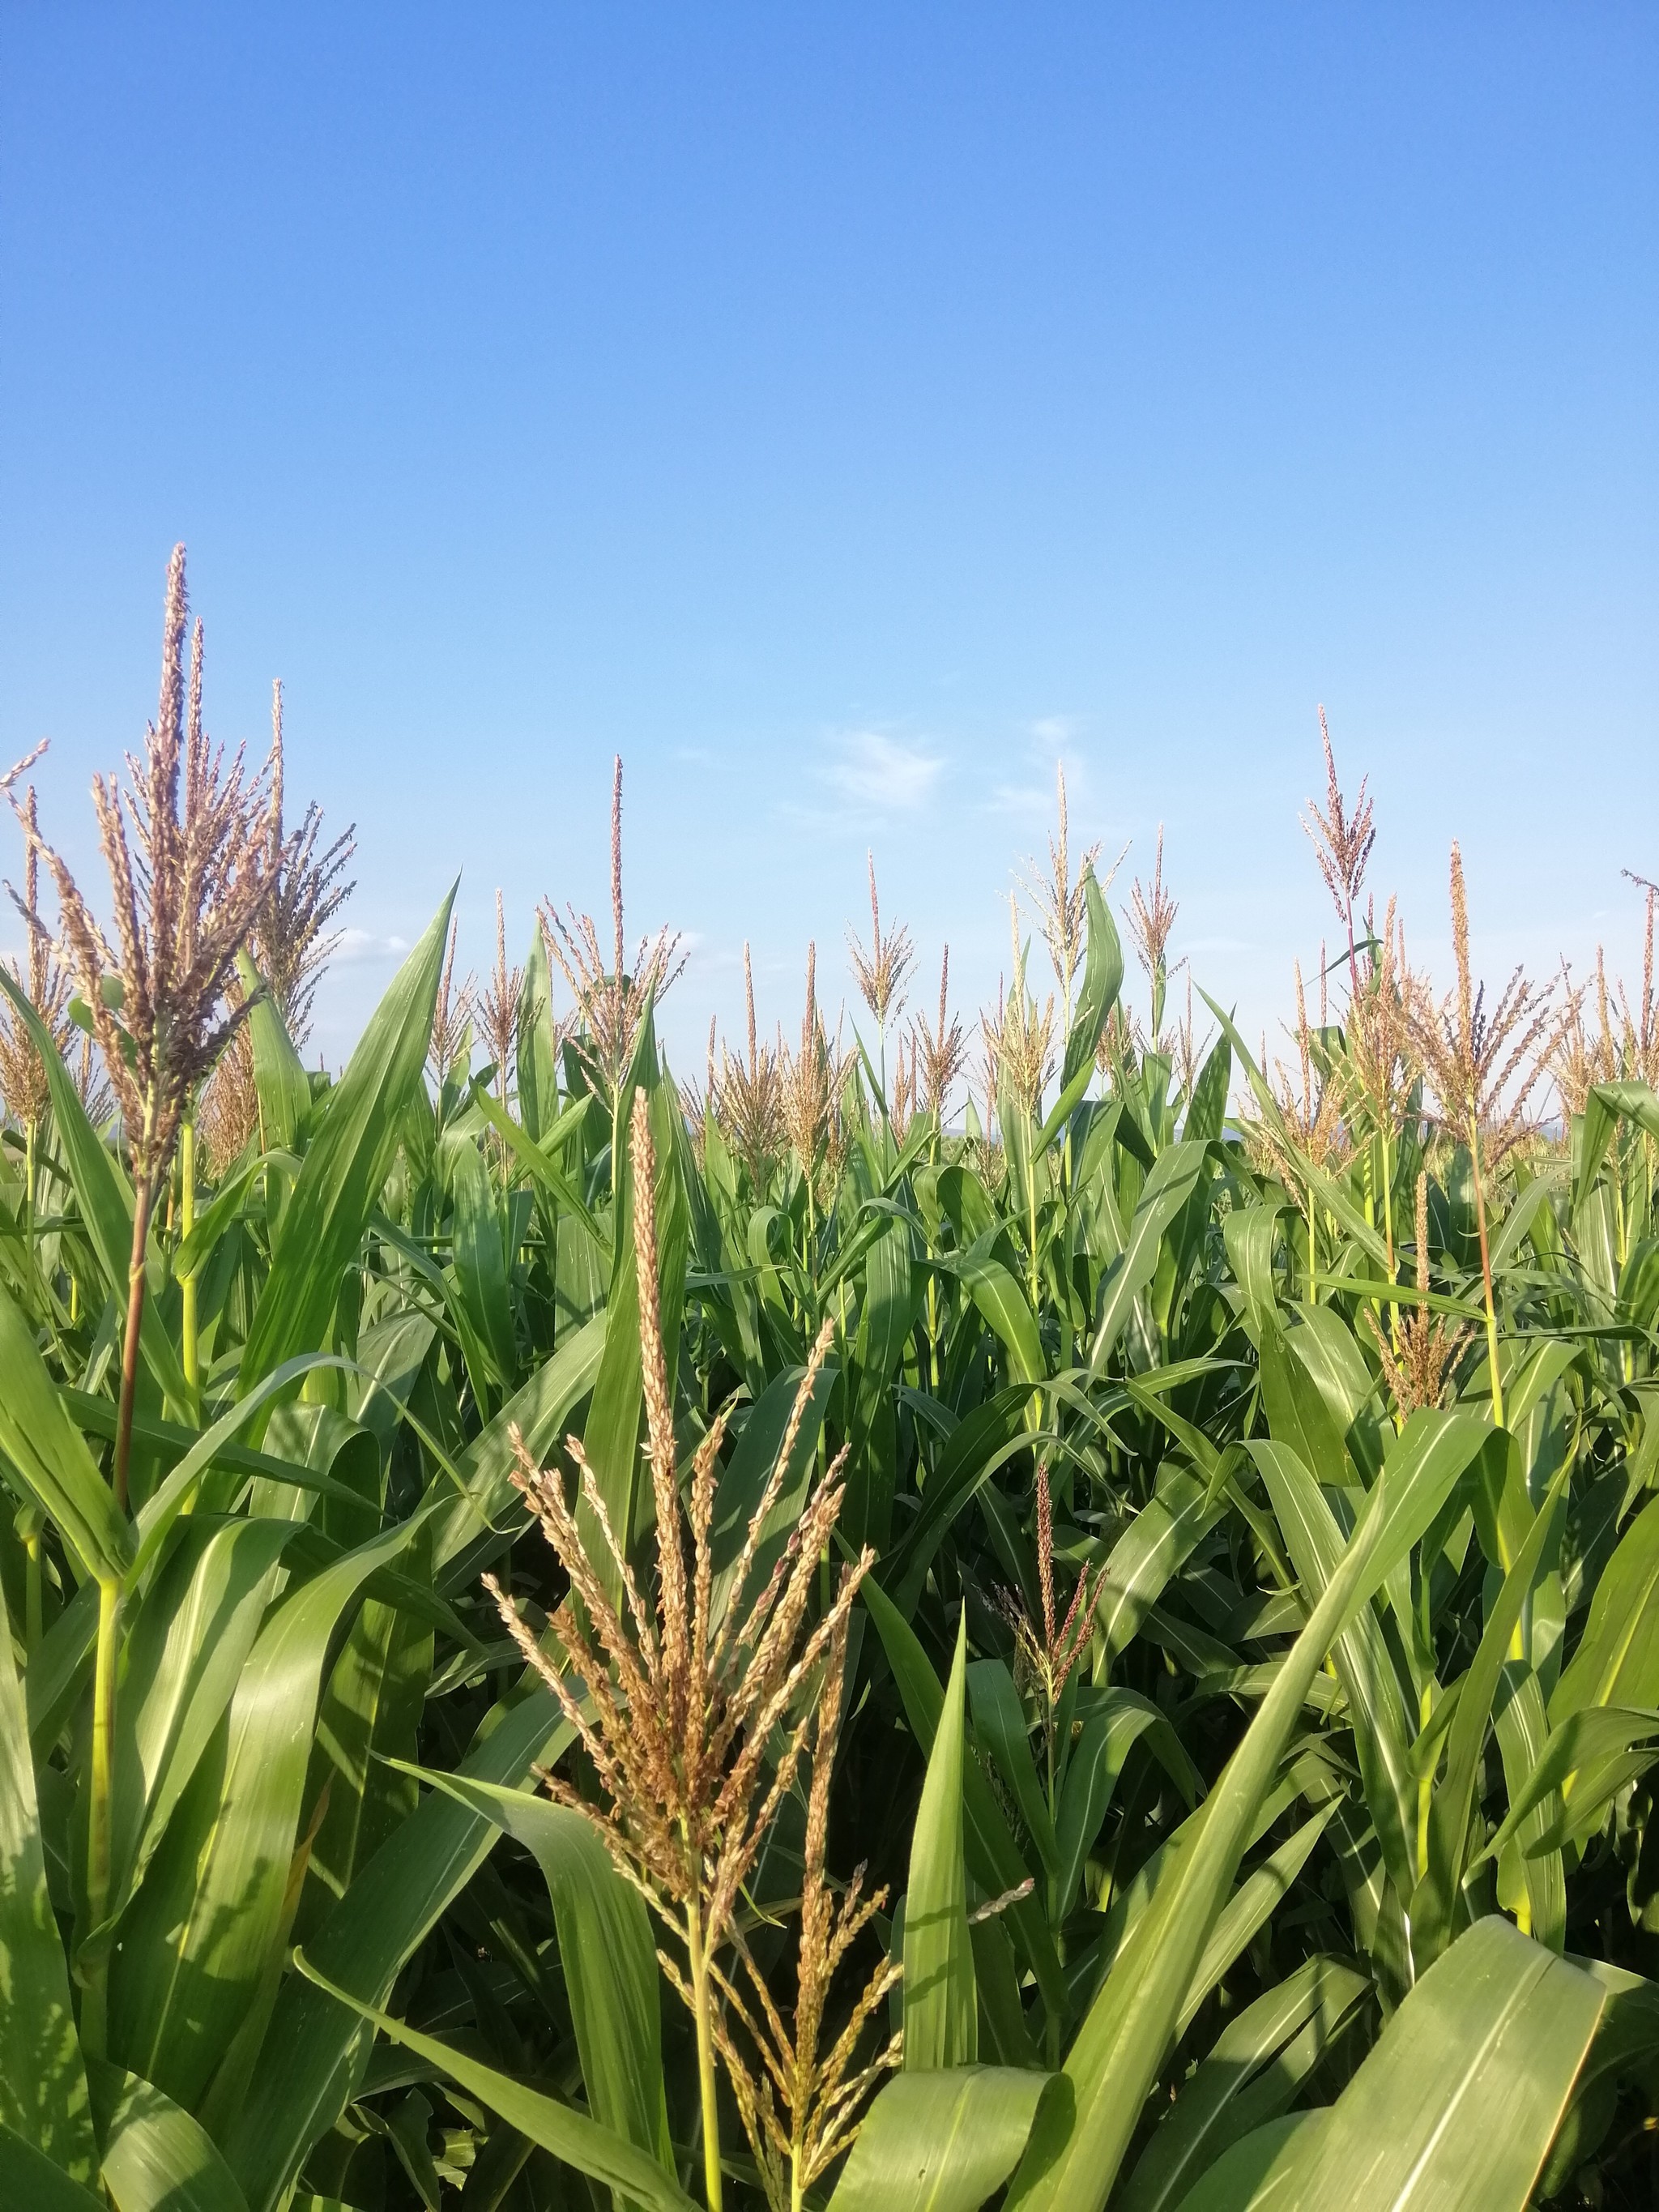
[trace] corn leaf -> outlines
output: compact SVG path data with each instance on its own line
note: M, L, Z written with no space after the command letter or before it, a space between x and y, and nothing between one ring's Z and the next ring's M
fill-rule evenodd
M963 1829L966 1618L960 1624L956 1653L930 1754L913 1838L904 1918L904 2067L909 2072L974 2064L977 2057L977 2009L968 1917Z
M149 1876L124 1917L110 1971L111 2053L189 2110L204 2096L265 1970L278 1928L298 1828L322 1665L337 1620L374 1571L398 1556L414 1533L407 1522L343 1557L283 1601L261 1632L242 1670L221 1734L219 1755L201 1763L180 1801Z
M1412 1898L1413 1946L1421 1961L1432 1958L1450 1941L1465 1861L1480 1760L1505 1661L1526 1601L1535 1582L1565 1496L1565 1468L1540 1508L1532 1529L1492 1609L1471 1666L1459 1683L1457 1705L1447 1738L1446 1772L1434 1796L1430 1814L1426 1869Z
M199 2123L150 2083L132 2074L100 2063L94 2069L105 2150L100 2178L117 2212L246 2212L243 2197L224 2159Z
M1381 1499L1375 1494L1339 1566L1205 1806L1164 1848L1168 1863L1150 1905L1126 1938L1073 2045L1064 2069L1073 2090L1070 2111L1057 2103L1036 2124L1008 2202L1027 2212L1101 2212L1140 2117L1142 2106L1172 2037L1183 2002L1310 1682L1331 1644L1373 1587L1373 1560L1382 1521Z
M1182 2085L1121 2193L1118 2212L1170 2212L1189 2201L1187 2191L1231 2145L1276 2116L1298 2087L1306 2071L1323 2055L1370 1985L1364 1976L1335 1959L1316 1955L1229 2022L1189 2079ZM1314 2031L1301 2051L1295 2051L1309 2027Z
M90 1123L73 1080L40 1018L6 963L0 963L0 982L40 1058L51 1091L54 1128L80 1207L82 1222L112 1297L125 1307L133 1241L132 1192L115 1158ZM154 1302L147 1300L140 1326L140 1352L147 1370L167 1401L179 1409L189 1407L192 1395ZM151 1237L150 1266L157 1266L155 1240Z
M830 2212L975 2212L1006 2180L1021 2156L1036 2110L1051 2077L1029 2069L963 2067L946 2072L902 2073L885 2086L870 2109L830 2200Z
M298 1524L268 1521L191 1521L179 1525L180 1536L162 1564L128 1635L117 1721L114 1788L112 1806L112 1899L118 1910L141 1881L176 1807L229 1704L272 1596L281 1555Z
M1285 2212L1410 2212L1455 2203L1480 2212L1523 2212L1601 2017L1606 1992L1593 1978L1530 1941L1499 1916L1479 1920L1437 1961L1407 1998L1330 2112L1326 2124L1301 2148L1283 2198Z
M574 1810L533 1794L412 1768L420 1778L486 1818L533 1854L546 1881L554 1910L561 1963L591 2110L599 2122L674 2172L662 2069L660 2000L654 1939L643 1900L636 1889L617 1873L592 1824Z
M252 960L245 951L238 956L237 965L244 992L252 1002L247 1018L261 1126L261 1149L296 1152L310 1122L313 1105L309 1080L287 1028Z
M1114 1262L1103 1285L1100 1311L1087 1363L1090 1377L1097 1379L1128 1320L1135 1299L1152 1281L1165 1235L1188 1202L1208 1165L1208 1146L1204 1141L1195 1140L1173 1143L1158 1156L1134 1209L1123 1252Z
M100 1583L118 1583L133 1555L133 1534L63 1403L38 1352L33 1330L8 1291L0 1284L0 1451L24 1502L33 1502L52 1521L88 1576Z
M314 1129L298 1179L285 1208L270 1272L250 1326L239 1370L243 1392L290 1358L322 1344L336 1305L342 1273L356 1257L398 1141L404 1111L425 1062L454 894L453 889L376 1009Z
M1614 1705L1650 1709L1659 1705L1659 1498L1644 1507L1620 1540L1595 1589L1585 1631L1575 1656L1561 1674L1550 1701L1550 1720L1559 1727L1571 1714L1593 1705Z
M0 2203L22 2212L106 2212L106 2201L75 2179L30 2142L0 2123Z
M385 2004L402 1967L489 1854L501 1832L493 1822L435 1792L424 1799L362 1869L307 1945L307 1956L335 1982L374 2004ZM367 2061L368 2040L358 2015L311 1982L290 1977L283 1985L247 2100L223 2142L252 2212L274 2212L312 2144L334 2124L352 2092L354 2075ZM459 1773L486 1782L520 1784L535 1761L552 1759L569 1734L550 1691L537 1687L509 1711L495 1714L460 1765Z
M875 1624L900 1691L908 1721L921 1748L930 1761L945 1703L945 1692L915 1634L872 1577L866 1580L860 1593ZM994 1794L975 1761L963 1761L961 1777L965 1861L973 1879L989 1897L1000 1896L1024 1883L1029 1875ZM1025 1897L1012 1904L1004 1917L1048 2006L1058 2014L1067 2009L1065 1985L1052 1937L1036 1898Z
M0 2128L75 2180L90 2181L95 2160L92 2115L71 2001L67 1964L48 1893L34 1772L21 1690L15 1668L3 1590L0 1590ZM0 2178L7 2172L3 2141L0 2139Z

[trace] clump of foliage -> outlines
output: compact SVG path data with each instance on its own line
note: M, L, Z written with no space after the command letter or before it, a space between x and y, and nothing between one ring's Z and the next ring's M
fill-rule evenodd
M1437 994L1367 889L1378 836L1369 796L1345 797L1322 719L1327 793L1308 822L1340 936L1296 981L1286 1045L1255 1054L1183 966L1162 841L1127 910L1146 989L1133 989L1094 849L1073 858L1062 787L1047 870L1026 884L996 1006L904 1015L918 949L871 894L854 1011L827 1019L810 951L799 1041L711 1038L703 1084L681 1086L659 1045L655 1010L681 970L672 933L626 947L617 766L609 928L549 900L514 963L500 902L488 981L465 979L447 901L334 1079L298 1054L352 848L215 751L202 733L200 629L187 660L182 553L169 577L161 712L126 786L97 792L113 902L109 933L51 844L22 763L4 779L24 840L24 956L0 975L0 2202L237 2212L585 2206L1148 2212L1651 2203L1659 2086L1659 1500L1654 908L1640 991L1475 979L1462 863L1452 848L1452 987Z

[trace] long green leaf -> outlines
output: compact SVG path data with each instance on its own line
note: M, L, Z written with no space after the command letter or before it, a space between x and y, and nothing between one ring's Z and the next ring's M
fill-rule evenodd
M453 1210L453 1249L454 1269L463 1303L475 1333L488 1354L491 1381L510 1386L517 1366L505 1249L489 1174L477 1143L461 1132L447 1132L439 1150Z
M1431 1805L1426 1869L1412 1900L1413 1948L1422 1962L1432 1958L1449 1942L1455 1925L1481 1754L1505 1660L1526 1601L1534 1584L1564 1498L1566 1471L1564 1468L1540 1509L1531 1531L1491 1611L1472 1664L1458 1685L1458 1698L1447 1741L1446 1771Z
M1506 1920L1493 1916L1479 1921L1422 1977L1295 2165L1285 2205L1297 2212L1420 2212L1455 2203L1479 2212L1523 2212L1601 2016L1605 1992L1592 1978L1522 1936Z
M1152 1280L1165 1235L1189 1200L1207 1165L1208 1146L1200 1140L1173 1143L1159 1154L1136 1205L1123 1252L1113 1265L1103 1285L1100 1313L1087 1364L1091 1377L1098 1377L1127 1321L1135 1299Z
M1230 2021L1164 2115L1122 2193L1118 2212L1175 2212L1196 2179L1235 2142L1275 2114L1298 2088L1307 2065L1285 2063L1284 2055L1311 2027L1309 2047L1296 2057L1316 2063L1370 1986L1364 1977L1336 1960L1316 1955Z
M275 1589L276 1574L283 1548L298 1530L293 1522L238 1520L187 1523L150 1589L127 1639L117 1723L114 1790L112 1807L112 1898L118 1910L141 1880L174 1810L230 1701Z
M1139 2122L1146 2095L1164 2059L1186 1996L1307 1690L1331 1644L1372 1588L1374 1556L1382 1522L1381 1499L1375 1493L1343 1559L1206 1803L1164 1850L1170 1863L1151 1904L1126 1939L1073 2045L1065 2069L1074 2094L1070 2114L1057 2105L1047 2124L1041 2117L1011 2191L1010 2205L1029 2212L1100 2212Z
M830 2212L975 2212L1008 2177L1024 2150L1036 2111L1051 2077L1030 2069L970 2067L939 2073L901 2073L883 2089L870 2110L830 2200Z
M1592 1770L1639 1741L1659 1735L1659 1711L1595 1705L1572 1711L1550 1735L1525 1781L1510 1791L1510 1806L1504 1818L1480 1855L1481 1858L1497 1854L1516 1836L1530 1814L1571 1783L1581 1770Z
M1027 1721L1012 1674L1006 1662L994 1658L970 1662L967 1671L969 1703L976 1738L993 1760L1005 1784L1011 1790L1021 1818L1042 1860L1045 1871L1051 1878L1059 1873L1059 1852L1054 1826L1032 1757Z
M76 2179L31 2143L0 2123L0 2203L20 2212L106 2212L106 2200Z
M1415 1868L1411 1842L1417 1808L1417 1784L1410 1758L1413 1733L1401 1685L1376 1613L1369 1606L1360 1610L1336 1643L1334 1661L1349 1705L1367 1805L1379 1836L1389 1875L1403 1895L1413 1884ZM1309 1602L1316 1601L1340 1568L1346 1541L1318 1483L1296 1452L1280 1443L1258 1442L1250 1445Z
M1181 2201L1179 2212L1291 2212L1297 2163L1328 2125L1328 2111L1291 2112L1256 2127L1226 2149Z
M953 1275L964 1285L980 1314L1008 1350L1010 1380L1018 1382L1042 1382L1047 1372L1037 1323L1026 1293L1008 1270L987 1250L975 1247L957 1259L946 1255L936 1257L933 1264Z
M336 1304L342 1273L356 1257L399 1139L402 1115L425 1063L454 892L453 889L374 1013L319 1120L283 1215L270 1268L243 1349L240 1378L244 1391L295 1355L321 1345Z
M1595 1705L1621 1705L1638 1708L1659 1706L1659 1498L1644 1507L1620 1540L1594 1592L1589 1620L1576 1655L1560 1677L1550 1702L1550 1720L1558 1726L1571 1713Z
M198 2122L148 2081L117 2068L102 2065L96 2069L105 2150L100 2177L118 2212L246 2212L245 2199L220 2152Z
M1182 2005L1176 2025L1176 2037L1183 2036L1205 1999L1285 1899L1337 1808L1334 1801L1320 1808L1261 1863L1239 1887L1217 1918Z
M327 1805L311 1847L307 1893L296 1926L299 1940L305 1941L331 1899L339 1899L398 1824L413 1810L416 1793L408 1777L395 1771L398 1758L413 1758L434 1659L434 1632L424 1620L397 1605L369 1597L360 1609L332 1668L319 1707L306 1800L313 1805L325 1787Z
M944 1705L944 1690L913 1631L872 1577L866 1578L860 1595L876 1626L903 1701L907 1719L925 1756L931 1757ZM962 1771L964 1851L969 1871L983 1891L996 1897L1020 1886L1030 1876L990 1784L975 1761L964 1761ZM1009 1906L1005 1920L1037 1981L1046 2003L1057 2016L1067 2010L1065 1984L1053 1940L1036 1899L1027 1895Z
M287 1028L252 960L243 951L236 962L244 990L252 1002L247 1018L261 1126L261 1150L296 1151L310 1121L313 1102L308 1078Z
M1161 1483L1158 1493L1145 1505L1110 1552L1097 1588L1095 1610L1103 1662L1127 1649L1168 1582L1222 1512L1225 1500L1209 1496L1206 1486L1176 1468Z
M963 1810L966 1631L965 1613L931 1752L912 1840L904 1922L904 2065L907 2071L927 2071L973 2064L977 2059L977 2005L967 1906Z
M407 1547L414 1525L406 1522L344 1556L285 1601L262 1631L237 1685L222 1736L222 1757L201 1762L179 1806L148 1879L122 1920L110 1977L111 2053L190 2110L204 2094L264 1972L277 1932L298 1830L322 1664L337 1620L371 1574Z

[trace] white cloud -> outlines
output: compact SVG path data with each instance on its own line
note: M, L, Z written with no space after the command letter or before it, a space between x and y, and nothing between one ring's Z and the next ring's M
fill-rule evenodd
M331 957L337 964L353 964L394 957L407 952L410 949L408 941L397 935L380 936L357 927L348 927L341 932L339 942Z
M853 805L882 812L914 811L932 798L945 768L945 758L870 730L848 733L834 741L837 757L820 773L824 781Z
M1029 736L1040 750L1050 754L1065 753L1080 732L1082 725L1077 718L1066 715L1052 715L1035 719L1028 726Z

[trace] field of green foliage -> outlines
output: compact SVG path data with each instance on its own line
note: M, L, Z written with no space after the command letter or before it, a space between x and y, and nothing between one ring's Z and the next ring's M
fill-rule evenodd
M810 969L798 1039L715 1050L692 1083L659 1049L656 1006L681 981L672 940L623 941L618 769L611 918L542 910L523 965L462 981L446 902L333 1080L300 1057L352 848L284 814L280 739L258 776L205 738L180 550L170 574L158 716L125 781L94 791L109 885L76 883L20 767L5 781L22 838L26 950L0 982L0 2204L41 2212L325 2212L326 2208L903 2212L1419 2212L1659 2203L1659 1021L1650 959L1638 994L1477 987L1455 847L1449 988L1413 972L1366 890L1371 810L1337 782L1310 813L1310 933L1335 945L1267 1060L1168 963L1175 909L1159 866L1119 908L1060 819L1046 871L1022 891L1000 1002L969 1025L876 903L852 943L859 998L822 1012Z

